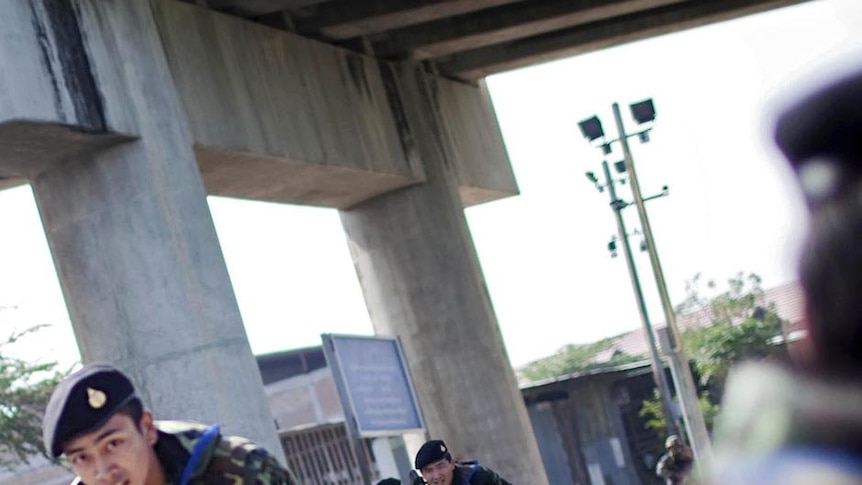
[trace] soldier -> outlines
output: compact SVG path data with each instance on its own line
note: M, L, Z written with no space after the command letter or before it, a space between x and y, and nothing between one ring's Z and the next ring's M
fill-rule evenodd
M418 452L415 459L415 466L421 473L425 483L432 485L512 485L500 477L493 471L487 468L479 466L477 462L461 463L453 462L452 457L445 444L442 440L432 440L425 443Z
M739 370L728 380L722 411L716 430L716 460L710 477L713 484L816 484L833 485L862 483L862 306L862 244L862 88L862 72L858 72L818 91L782 115L776 130L776 140L796 172L811 213L808 237L801 256L800 281L805 296L807 336L794 355L794 369L754 364Z
M209 427L189 422L154 421L153 415L144 408L129 378L114 366L99 363L87 365L61 382L52 394L43 419L43 437L46 449L55 459L63 455L77 477L73 485L121 484L126 485L206 484L297 485L296 479L265 450L242 438L221 436L218 425Z
M666 485L677 485L684 484L690 473L694 463L691 450L683 444L678 435L671 435L666 439L665 446L667 451L659 460L656 470L657 475L665 480Z

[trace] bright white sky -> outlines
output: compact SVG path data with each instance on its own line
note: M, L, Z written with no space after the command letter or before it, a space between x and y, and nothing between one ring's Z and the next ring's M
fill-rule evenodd
M581 138L576 122L597 113L609 133L614 129L610 103L619 102L628 118L627 104L652 96L658 115L650 144L632 144L643 193L648 196L668 184L671 196L647 203L671 297L676 303L684 297L684 282L697 273L723 281L740 271L760 273L767 288L794 279L796 248L806 220L792 178L770 142L770 125L777 107L802 88L862 64L862 3L858 0L821 0L495 76L488 83L522 195L467 209L469 223L512 363L517 366L550 354L566 343L584 343L641 327L623 258L610 259L605 245L616 229L606 193L598 193L583 175L589 170L601 173L602 154ZM319 344L320 332L369 334L373 331L336 211L210 197L209 202L253 351L263 353ZM0 335L40 322L53 325L18 349L32 358L75 361L78 357L63 299L29 187L0 191L0 308ZM652 321L663 320L652 276L644 253L637 259ZM630 231L637 227L634 207L627 216Z

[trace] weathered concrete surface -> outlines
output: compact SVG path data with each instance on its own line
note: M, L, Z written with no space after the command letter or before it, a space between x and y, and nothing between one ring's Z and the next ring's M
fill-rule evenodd
M400 106L389 102L380 70L375 60L240 19L174 1L158 1L159 26L178 91L181 96L198 151L202 175L210 194L339 207L344 207L394 189L423 181L424 176L409 137L399 132L404 130Z
M163 0L156 2L158 24L178 90L187 114L204 182L209 194L345 208L389 191L423 182L426 177L416 155L415 134L410 131L387 63L272 28L191 5ZM454 120L464 120L453 124L459 180L466 205L516 194L517 189L489 100L460 95L455 82L444 81L453 85L440 101Z
M450 162L454 168L455 177L463 205L468 206L518 194L518 190L493 107L484 82L479 82L477 87L441 78L429 78L435 87L434 93L445 136L437 138L443 143L447 144L450 152Z
M100 149L130 140L128 136L106 133L100 98L96 94L95 82L88 64L80 30L74 20L74 12L68 2L14 1L0 3L2 41L0 45L0 122L0 187L17 185L40 173L70 154Z
M0 1L0 47L4 69L0 73L0 171L30 178L84 361L109 360L127 370L139 385L145 400L161 418L191 418L222 423L226 432L243 434L277 451L279 444L253 356L247 341L196 166L191 139L154 23L149 0ZM42 155L56 163L38 160Z
M457 456L474 457L496 470L513 483L547 484L538 448L503 343L467 225L457 185L455 154L450 141L452 115L444 115L440 100L447 87L415 68L405 65L395 68L398 87L426 174L427 182L373 199L340 213L376 333L400 336L431 437L445 439ZM486 97L486 93L475 89L473 97Z

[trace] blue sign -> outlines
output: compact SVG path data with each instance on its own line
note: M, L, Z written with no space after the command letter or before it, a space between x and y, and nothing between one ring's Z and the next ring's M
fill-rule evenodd
M360 436L379 436L399 434L406 432L422 430L424 426L400 346L397 338L330 335L323 335L324 352L336 383L349 425L351 416L355 421L356 430Z

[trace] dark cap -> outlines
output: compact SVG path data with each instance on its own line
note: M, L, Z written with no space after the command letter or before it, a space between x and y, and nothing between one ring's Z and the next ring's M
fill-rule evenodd
M779 117L775 131L775 141L795 170L799 172L802 186L810 202L818 202L818 198L839 196L862 179L862 103L862 71L858 71L814 92L787 110ZM818 169L806 174L806 169L814 165ZM813 161L819 162L815 164L808 164Z
M443 459L451 460L452 458L445 443L441 440L431 440L422 445L417 454L415 460L415 468L419 470L430 464Z
M128 377L113 366L103 363L94 363L85 366L62 381L55 389L49 401L43 420L43 440L47 451L55 458L61 456L63 445L71 439L95 429L104 424L114 413L137 397L133 385Z

